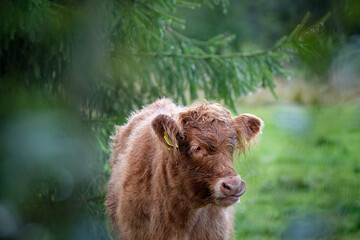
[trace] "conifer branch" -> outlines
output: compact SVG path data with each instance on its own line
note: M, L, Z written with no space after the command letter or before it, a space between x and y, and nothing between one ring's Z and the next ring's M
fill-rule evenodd
M238 53L219 55L215 54L199 55L184 54L168 53L160 53L162 52L156 53L144 53L136 54L140 56L157 57L178 57L192 59L208 60L213 59L223 59L244 58L248 58L262 56L266 55L270 55L278 51L285 44L278 46L267 49L266 50L258 51L250 53Z

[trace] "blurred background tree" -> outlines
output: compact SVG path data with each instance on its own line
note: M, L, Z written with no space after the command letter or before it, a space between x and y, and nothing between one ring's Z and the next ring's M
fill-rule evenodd
M235 100L242 96L254 94L260 88L269 89L275 95L275 78L287 76L289 70L300 64L312 70L310 79L321 79L328 82L332 57L350 41L359 32L359 6L356 0L338 1L327 0L319 1L277 1L177 0L129 0L123 1L69 0L36 0L20 1L2 0L0 10L0 91L1 95L0 144L0 239L108 239L106 219L103 203L109 169L107 161L109 153L108 138L115 124L122 124L130 112L161 97L170 97L180 104L186 104L201 97L222 102L236 112ZM330 10L332 14L326 32L321 31ZM312 12L310 24L308 10Z
M213 3L208 1L48 1L32 1L6 1L2 2L1 41L1 75L3 79L12 81L8 87L13 86L13 79L20 79L23 86L36 86L59 96L78 108L86 119L114 116L123 118L132 110L163 96L168 96L184 104L197 98L200 89L207 99L222 100L234 109L233 98L253 92L260 87L274 89L274 74L284 74L282 62L289 59L289 55L302 48L306 48L317 37L326 17L311 27L305 26L308 14L289 36L278 35L279 41L272 39L273 43L241 52L236 47L230 48L229 44L236 36L227 33L220 32L204 40L191 39L182 34L180 30L185 29L185 20L175 16L176 9L183 7L197 8L203 4L213 8ZM228 5L227 1L213 1L222 6L223 11L227 11ZM250 37L256 38L253 33Z

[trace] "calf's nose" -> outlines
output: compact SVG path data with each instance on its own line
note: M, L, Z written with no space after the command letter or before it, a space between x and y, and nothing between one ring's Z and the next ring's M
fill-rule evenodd
M239 175L232 177L223 179L220 185L220 192L226 196L232 196L230 195L238 196L238 197L244 194L244 193L246 189L246 185L245 181L242 180Z

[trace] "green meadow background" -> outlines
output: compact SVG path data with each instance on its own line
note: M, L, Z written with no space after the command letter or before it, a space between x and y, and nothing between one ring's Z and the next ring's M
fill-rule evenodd
M244 111L253 113L262 118L266 124L260 140L249 152L247 157L239 160L237 166L238 171L247 182L247 191L236 208L236 228L235 239L358 239L360 235L360 183L359 179L360 171L359 151L360 135L360 108L358 103L346 103L327 106L308 106L292 102L278 102L254 107L239 107Z

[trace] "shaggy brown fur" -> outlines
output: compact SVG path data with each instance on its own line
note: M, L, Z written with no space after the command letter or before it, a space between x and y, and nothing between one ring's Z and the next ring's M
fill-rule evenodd
M231 206L245 191L244 181L236 174L233 165L233 154L235 150L243 151L253 138L260 133L263 123L259 118L249 114L232 117L230 112L217 104L202 104L181 108L176 106L171 100L161 99L132 115L125 126L116 127L117 131L113 138L111 165L112 173L109 183L106 204L112 224L119 235L121 239L192 239L230 239L233 229L233 210ZM164 137L166 131L167 141Z

